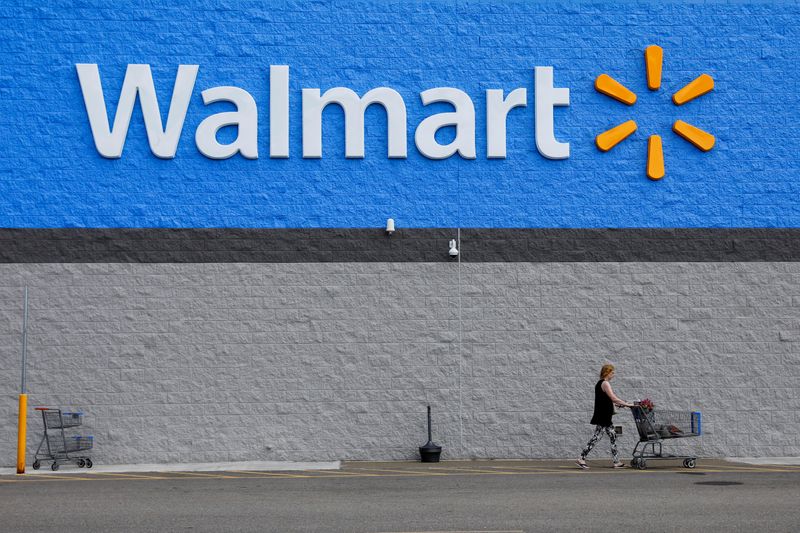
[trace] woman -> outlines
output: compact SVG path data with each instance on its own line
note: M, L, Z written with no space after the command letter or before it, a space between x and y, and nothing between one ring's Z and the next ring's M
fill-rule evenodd
M613 468L621 468L626 465L619 461L616 443L616 435L612 426L612 418L614 405L622 407L634 407L631 403L622 400L615 395L609 383L616 373L613 365L607 364L602 367L600 374L600 379L595 386L595 400L593 416L590 423L596 426L593 434L577 461L577 465L584 470L589 468L585 461L586 457L600 439L604 433L609 437L613 459Z

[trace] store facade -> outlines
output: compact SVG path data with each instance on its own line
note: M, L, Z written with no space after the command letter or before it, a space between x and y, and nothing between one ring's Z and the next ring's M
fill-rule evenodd
M14 463L23 289L29 287L28 384L31 404L81 408L95 436L98 463L252 460L411 459L425 439L425 406L432 406L435 438L448 458L571 457L586 439L596 374L603 363L617 364L616 390L625 399L652 398L659 407L703 411L704 436L688 444L707 456L792 456L800 451L794 431L800 399L800 209L797 202L798 39L796 4L621 4L521 2L237 2L169 8L138 2L109 9L99 2L4 7L2 75L4 138L0 159L0 363L1 463ZM633 423L621 412L625 446L633 447Z

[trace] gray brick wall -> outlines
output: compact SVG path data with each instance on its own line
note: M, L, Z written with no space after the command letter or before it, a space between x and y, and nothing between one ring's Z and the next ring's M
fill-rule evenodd
M31 406L44 404L83 409L98 445L94 455L99 463L306 459L411 459L424 439L424 408L429 402L434 408L435 436L448 457L573 457L588 436L593 386L599 366L608 361L618 364L617 392L626 400L649 396L662 407L703 410L705 436L687 443L704 456L783 456L800 454L800 441L794 430L800 420L800 263L382 263L250 264L0 264L0 465L14 464L23 286L30 286L29 387ZM33 452L42 424L31 409L29 449ZM633 448L634 428L624 412L623 448Z

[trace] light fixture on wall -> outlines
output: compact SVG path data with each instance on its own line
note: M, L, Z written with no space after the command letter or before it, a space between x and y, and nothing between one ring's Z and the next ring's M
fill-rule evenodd
M455 239L451 239L449 245L450 249L449 250L449 254L451 257L455 257L459 255L459 252L456 246L457 242Z
M386 224L386 230L385 228L386 233L390 236L395 232L395 223L393 218L388 218Z

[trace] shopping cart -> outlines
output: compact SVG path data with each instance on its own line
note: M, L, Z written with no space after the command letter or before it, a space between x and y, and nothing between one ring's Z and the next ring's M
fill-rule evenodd
M666 440L701 436L701 413L689 411L661 410L647 410L636 403L631 409L639 435L639 441L634 448L631 466L641 469L646 469L648 460L663 459L683 459L683 466L690 469L696 466L697 457L693 455L677 455L663 454L662 443Z
M41 467L41 460L47 460L52 461L50 468L54 471L58 470L60 464L73 461L80 467L92 468L93 464L89 456L83 453L93 448L93 436L87 436L72 434L72 429L81 426L83 422L83 413L64 411L55 408L37 407L36 410L42 413L44 432L42 438L35 454L32 466L35 471Z

